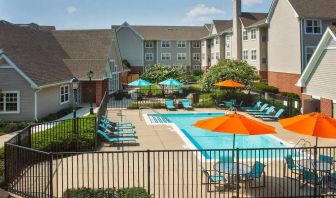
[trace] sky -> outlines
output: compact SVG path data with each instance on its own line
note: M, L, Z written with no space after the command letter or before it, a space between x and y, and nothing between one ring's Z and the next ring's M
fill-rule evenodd
M111 25L119 25L126 21L132 25L202 25L214 19L232 19L232 0L0 0L0 20L5 20L14 23L29 23L33 22L42 25L54 25L58 29L95 29L110 28ZM268 12L272 0L242 0L242 10L252 12Z

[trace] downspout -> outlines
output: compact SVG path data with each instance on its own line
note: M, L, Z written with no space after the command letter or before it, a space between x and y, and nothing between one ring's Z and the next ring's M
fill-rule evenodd
M37 102L38 98L37 93L41 91L41 89L36 89L34 92L34 118L37 123L38 121L38 115L37 114L38 108L37 104L39 104Z

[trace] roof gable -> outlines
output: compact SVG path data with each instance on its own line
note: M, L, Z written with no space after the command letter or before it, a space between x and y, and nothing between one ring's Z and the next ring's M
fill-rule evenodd
M243 12L240 17L240 19L244 27L248 27L254 24L264 23L265 22L267 17L267 13L255 13L247 12Z
M306 87L308 82L314 71L317 66L321 56L330 42L331 38L332 39L336 41L336 28L335 26L332 26L328 27L321 40L314 53L312 57L296 85L299 87Z
M336 1L334 0L288 0L300 18L317 18L324 19L322 18L332 19L336 18Z

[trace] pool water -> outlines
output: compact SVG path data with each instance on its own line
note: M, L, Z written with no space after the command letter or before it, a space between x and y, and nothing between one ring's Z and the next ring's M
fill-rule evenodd
M204 130L193 126L191 126L199 120L215 117L222 116L225 114L223 113L195 113L193 114L164 114L160 116L163 116L171 122L176 124L177 126L190 141L198 150L223 149L233 149L233 134L218 133ZM235 148L243 149L264 148L285 148L287 147L284 143L270 135L245 136L241 135L237 135L236 138ZM277 158L281 155L281 151L259 151L255 150L251 151L245 151L247 150L241 152L241 157L246 158L254 157L273 158ZM207 152L202 154L207 158L217 158L222 155L231 155L230 152L223 154L225 152L220 153L212 152Z

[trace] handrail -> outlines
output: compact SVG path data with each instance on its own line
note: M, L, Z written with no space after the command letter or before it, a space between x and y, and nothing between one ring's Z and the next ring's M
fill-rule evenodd
M298 147L301 142L303 142L302 146L300 147L303 148L307 147L306 145L305 147L306 144L309 145L308 147L311 147L311 142L310 142L307 140L303 138L301 139L295 144L294 148L298 148Z
M141 106L140 108L139 106L139 116L141 121L142 119L142 115L141 117L142 111L142 110L146 110L144 109L149 110L150 110L155 113L161 115L163 115L161 113L154 109L150 107Z

